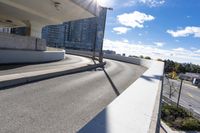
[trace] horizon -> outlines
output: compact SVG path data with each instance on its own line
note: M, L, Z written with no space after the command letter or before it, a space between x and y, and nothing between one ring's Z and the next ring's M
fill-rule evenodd
M108 11L104 41L104 50L113 50L117 53L121 54L125 53L127 56L132 55L140 56L141 55L150 57L154 59L169 59L177 62L184 63L191 63L200 65L200 22L199 24L200 18L198 14L198 10L200 7L200 1L196 0L192 0L189 2L185 0L124 0L114 0L110 1L106 0L99 0L102 2L98 2L103 6L107 7L111 7L115 10L111 11Z

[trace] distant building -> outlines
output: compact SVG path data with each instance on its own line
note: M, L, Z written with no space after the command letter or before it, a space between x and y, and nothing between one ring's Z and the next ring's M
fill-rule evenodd
M45 26L42 31L42 37L44 40L45 38L48 46L57 47L64 47L64 39L66 34L65 33L65 25L61 24L59 25L53 25Z
M0 28L0 32L6 33L10 33L10 28Z
M111 50L104 50L102 51L106 54L116 54L116 52Z
M89 18L87 19L78 20L76 21L66 22L62 24L58 25L53 25L45 26L42 31L42 38L45 39L46 39L47 43L49 46L58 47L64 47L67 49L77 49L88 50L92 50L93 46L94 42L95 44L97 22L97 18Z

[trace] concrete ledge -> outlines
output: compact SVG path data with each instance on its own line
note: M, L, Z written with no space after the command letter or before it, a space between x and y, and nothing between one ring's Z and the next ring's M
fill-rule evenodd
M111 103L93 119L78 132L79 133L134 133L132 132L139 133L152 133L159 132L160 124L160 108L162 89L162 82L164 67L164 63L156 61L136 58L132 58L115 55L110 55L104 54L104 58L125 62L139 65L147 67L148 69L144 74L131 85L117 98ZM68 50L67 53L72 53L78 55L91 56L92 54L91 52Z
M38 38L25 36L16 35L12 34L4 33L0 33L0 48L3 49L9 49L22 50L26 50L41 51L45 51L46 49L46 40Z
M65 55L65 51L64 50L60 51L31 51L15 50L7 50L3 49L5 50L0 50L0 64L6 64L23 63L38 63L47 62L56 61L64 59Z
M53 69L38 71L22 73L18 74L14 74L8 75L0 76L0 89L12 86L23 84L40 80L42 80L55 77L64 75L69 74L85 71L91 70L99 67L103 67L106 63L105 62L103 63L97 64L85 66L85 65L80 66L82 67L76 68L70 68L66 69L66 67L56 68L58 69Z

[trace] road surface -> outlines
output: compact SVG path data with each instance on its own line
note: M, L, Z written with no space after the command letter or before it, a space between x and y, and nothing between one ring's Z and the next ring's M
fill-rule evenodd
M131 84L143 73L146 71L146 68L140 66L116 61L106 60L107 64L104 70L98 69L95 71L90 71L74 74L64 76L41 81L16 87L14 87L4 90L0 90L0 132L3 133L74 133L82 127L103 109L121 93Z
M194 111L200 115L200 89L195 86L185 83L183 83L183 86L180 100L180 104L188 109L192 111ZM174 90L175 87L176 89L176 90L173 94L171 98L173 101L177 102L177 99L180 86L180 81L172 80L170 79L169 81L171 85L173 84L172 90ZM164 83L164 95L167 97L169 97L169 91L170 89L168 81L165 78Z

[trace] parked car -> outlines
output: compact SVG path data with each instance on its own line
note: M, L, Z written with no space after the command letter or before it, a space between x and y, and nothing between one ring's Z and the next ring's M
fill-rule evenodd
M200 88L200 78L194 78L192 83L194 84L192 85L198 86L196 87Z

